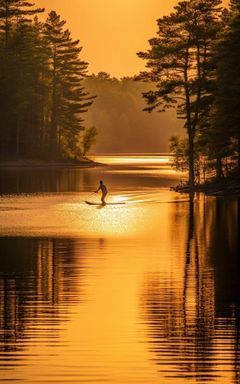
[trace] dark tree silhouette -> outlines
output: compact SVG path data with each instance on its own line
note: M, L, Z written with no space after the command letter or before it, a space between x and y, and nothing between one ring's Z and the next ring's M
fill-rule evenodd
M45 10L40 8L35 9L33 4L26 1L14 0L1 0L0 5L0 155L1 160L8 159L40 158L53 160L65 158L80 158L83 152L81 147L84 125L82 116L93 102L93 97L86 92L82 84L85 77L88 65L80 59L81 48L78 40L72 40L70 32L64 29L65 22L54 11L50 12L46 22L40 22L36 15Z
M156 83L156 88L144 94L148 105L145 111L151 111L156 108L160 110L164 110L170 107L177 107L178 117L185 120L185 127L187 131L189 147L188 159L189 165L189 186L193 190L195 180L194 163L194 148L196 135L198 128L202 102L208 93L209 79L209 70L208 63L211 52L211 43L216 37L219 27L219 17L221 0L200 0L198 1L181 1L175 8L175 12L158 20L158 28L157 37L150 40L150 48L148 52L139 52L139 57L147 61L146 67L150 70L140 74L139 79Z

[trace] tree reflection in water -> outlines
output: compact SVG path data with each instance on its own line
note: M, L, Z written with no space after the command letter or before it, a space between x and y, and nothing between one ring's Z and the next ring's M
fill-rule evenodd
M240 270L238 253L239 203L236 199L223 200L196 196L194 202L190 200L188 212L188 228L181 227L186 231L186 242L184 255L179 247L179 258L182 262L179 272L174 271L167 277L158 273L148 275L143 288L141 299L144 310L142 314L145 326L148 331L147 339L150 345L151 357L158 366L161 373L166 377L198 380L210 382L214 381L222 375L234 384L239 383L240 344L239 339L240 325L239 274ZM176 206L176 213L175 222L181 220ZM178 236L177 232L172 235ZM176 224L171 227L176 228Z
M76 269L75 260L75 240L67 239L42 239L20 238L0 238L1 257L0 274L0 327L2 331L0 335L0 345L1 359L4 359L4 352L17 352L24 350L28 341L35 338L47 345L53 338L57 341L59 330L68 318L67 307L80 301L85 296L79 293L82 287L79 275L84 275L85 265L84 259L78 249L78 263ZM11 361L15 360L12 355Z

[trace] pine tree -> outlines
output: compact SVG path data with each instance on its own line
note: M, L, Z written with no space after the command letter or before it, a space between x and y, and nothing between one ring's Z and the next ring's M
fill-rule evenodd
M23 132L22 127L27 128L27 123L23 120L26 118L29 101L32 93L32 82L31 77L36 65L33 52L35 48L36 41L33 40L31 21L29 18L39 12L43 12L43 8L33 9L34 4L25 1L9 0L0 0L0 68L1 72L0 79L0 112L1 126L0 135L1 143L0 148L2 157L6 153L11 156L18 157L23 149L22 143L27 140L28 132Z
M12 158L24 157L29 158L39 158L76 157L80 157L82 139L79 134L84 129L82 115L92 103L93 99L84 89L82 82L86 74L87 64L80 59L81 48L78 41L73 41L69 31L63 29L65 24L55 12L50 13L46 23L39 22L36 14L44 10L40 8L34 9L34 4L27 1L7 0L0 0L0 137L0 156L5 159L7 155Z
M48 106L49 102L49 91L48 87L50 75L49 66L49 58L50 52L44 32L44 23L40 22L36 16L32 26L32 33L34 41L35 41L32 56L35 60L34 71L32 72L33 90L33 94L30 102L31 116L29 132L32 152L32 154L36 154L41 157L47 157L48 153L49 134L48 119L49 110Z
M189 185L192 190L195 182L194 159L194 145L204 98L208 96L209 88L212 84L209 80L209 70L208 64L212 40L215 39L219 26L218 18L219 18L221 0L194 0L190 1L181 1L175 8L175 12L168 16L158 20L158 36L150 41L150 51L137 54L143 59L147 60L147 66L151 71L141 73L139 79L156 82L156 89L144 94L148 104L147 111L151 111L156 108L160 110L171 107L177 107L177 111L179 118L185 119L185 127L187 131L189 147Z
M82 81L86 74L88 64L80 59L80 53L82 49L79 45L79 40L73 41L69 31L63 29L65 23L53 10L48 16L45 27L45 33L50 51L50 70L51 76L49 85L51 94L50 107L51 105L50 120L50 152L53 157L70 155L75 156L80 156L80 133L83 128L81 114L87 111L87 109L92 103L93 98L86 93L82 85Z
M226 27L221 34L216 49L217 73L217 86L215 106L215 112L212 117L212 130L219 133L219 141L224 137L228 137L228 140L232 140L232 144L235 149L235 153L237 153L238 165L240 168L240 75L239 71L240 53L240 6L239 1L231 0L230 3L230 11Z
M29 16L32 16L44 12L44 8L37 8L33 9L34 5L35 4L27 1L19 0L0 0L0 30L4 35L5 48L7 48L9 43L9 36L12 29L17 23L17 26L19 22L28 21Z

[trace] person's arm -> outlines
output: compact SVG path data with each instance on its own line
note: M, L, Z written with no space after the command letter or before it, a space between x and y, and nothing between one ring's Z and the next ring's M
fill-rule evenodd
M99 186L99 188L94 192L97 193L98 193L98 192L101 188L101 186Z

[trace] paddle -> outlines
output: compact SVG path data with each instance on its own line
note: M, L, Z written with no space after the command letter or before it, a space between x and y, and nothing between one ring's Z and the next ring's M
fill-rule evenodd
M86 197L88 198L95 194L95 192L92 193Z
M96 193L94 192L92 193L90 193L87 197L87 199L88 199ZM87 202L87 200L85 200L86 204Z

